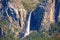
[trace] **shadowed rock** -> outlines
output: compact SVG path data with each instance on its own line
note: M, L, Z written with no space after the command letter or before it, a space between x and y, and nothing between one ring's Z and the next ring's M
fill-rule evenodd
M59 18L58 17L60 14L59 15L60 5L60 0L55 0L55 22L59 24L60 24L59 22Z
M30 30L38 30L36 31L40 30L41 23L43 19L44 13L44 9L40 7L38 7L32 12L31 17L30 23L31 21L30 26Z

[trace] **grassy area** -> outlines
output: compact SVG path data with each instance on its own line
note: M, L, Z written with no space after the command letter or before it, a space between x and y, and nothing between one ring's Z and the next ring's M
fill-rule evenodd
M23 39L24 40L60 40L60 33L58 31L60 28L60 27L57 23L53 23L52 25L51 23L51 28L47 31L44 33L42 31L38 32L36 31L30 34L30 35Z
M9 30L7 27L3 26L6 25L8 22L6 22L6 20L3 20L0 22L0 27L3 29L3 31L5 34L4 36L0 37L0 40L17 40L17 39L14 34L11 33L11 30ZM6 35L6 36L5 36Z
M60 26L56 23L51 24L51 26L49 30L44 33L41 31L39 32L35 31L25 38L22 39L18 38L15 37L15 34L11 33L11 30L10 30L6 27L3 26L6 24L6 20L2 20L0 24L0 25L3 29L6 35L7 36L0 37L0 40L60 40L60 33L59 32ZM16 30L17 30L17 29L16 28Z
M48 35L41 32L34 32L27 37L22 40L48 40L50 38L47 36Z
M1 22L0 20L0 25L5 25L6 24L6 20L2 20Z
M30 11L36 8L37 6L38 5L42 2L44 1L42 0L33 1L35 0L29 0L23 1L25 0L21 1L25 9Z
M33 10L35 7L32 6L28 3L24 3L24 5L25 9L29 10Z
M8 20L7 23L5 19L0 22L0 27L4 30L2 31L6 34L4 36L0 37L0 40L19 40L19 39L15 37L15 34L11 32L11 27L9 30L9 25L7 24L9 24ZM6 23L8 26L8 27L6 27ZM14 30L17 31L17 29Z

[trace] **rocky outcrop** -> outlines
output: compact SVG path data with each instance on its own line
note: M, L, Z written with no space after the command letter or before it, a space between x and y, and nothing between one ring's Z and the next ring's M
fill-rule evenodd
M0 30L0 37L3 36L3 31L1 27Z
M17 0L1 0L0 3L1 1L0 6L1 10L0 8L1 12L0 13L2 17L3 15L4 19L6 16L7 18L8 19L10 23L9 22L10 25L8 29L11 29L11 32L16 34L17 36L18 34L21 30L22 30L25 25L26 16L27 14L27 10L25 10L23 5L19 0L15 1ZM14 30L17 29L17 32ZM17 3L17 1L18 1L18 2ZM1 18L0 17L0 19L1 19Z
M10 24L10 26L8 26L10 30L11 29L11 31L12 33L15 33L16 36L19 34L19 32L24 30L25 31L27 29L27 26L28 26L28 28L30 28L30 30L28 29L30 31L36 30L39 31L41 28L43 30L45 29L45 30L49 30L50 27L50 24L54 23L55 22L55 17L54 16L55 16L55 0L45 0L44 3L41 3L40 5L38 5L38 7L34 10L31 12L31 17L28 12L29 10L27 10L28 9L28 7L30 8L30 6L32 6L33 5L35 7L36 6L36 3L32 3L37 1L38 4L38 1L37 0L34 0L32 2L27 2L27 4L25 5L27 7L27 9L24 7L24 3L21 2L25 2L26 3L27 0L25 1L24 0L9 0L8 2L7 0L0 1L1 3L0 3L0 10L2 11L0 12L1 15L3 14L4 17L7 17L8 20L9 20L10 23L9 24ZM58 17L60 22L60 16ZM28 5L30 3L30 6ZM29 23L28 21L30 21ZM28 24L30 25L28 26ZM15 31L16 29L17 31ZM30 1L30 0L27 1ZM31 5L31 4L33 4ZM27 6L28 6L28 7ZM59 12L60 13L60 12ZM30 16L30 17L29 17ZM0 18L1 19L1 18ZM28 20L27 19L28 19ZM29 34L29 33L28 34Z
M55 4L55 22L59 24L60 26L60 20L59 22L60 17L59 19L60 11L60 0L54 0L56 1Z
M48 30L50 28L50 24L52 24L55 20L54 19L55 7L55 0L47 0L46 6L45 9L45 14L44 18L42 22L42 25L45 30Z

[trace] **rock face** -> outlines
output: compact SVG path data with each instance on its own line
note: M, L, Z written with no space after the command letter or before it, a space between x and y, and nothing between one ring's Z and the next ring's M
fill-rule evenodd
M55 22L59 24L60 26L60 20L59 22L60 16L59 18L60 14L60 0L54 0L56 1L55 4Z
M42 23L43 28L45 28L45 30L48 30L50 26L50 24L51 24L55 21L54 18L55 6L55 0L48 0L46 4L45 11L45 15L43 20Z
M0 3L0 10L1 12L0 12L1 15L0 17L3 16L5 18L7 17L8 20L9 20L10 23L9 24L10 24L9 29L11 29L12 32L15 33L17 36L19 32L23 29L23 27L25 26L25 20L26 20L27 10L25 10L23 4L21 4L21 2L19 0L17 0L18 2L16 2L16 0L1 0L0 2L2 3ZM17 32L15 32L15 29L17 29ZM1 18L0 18L1 19Z
M31 12L31 16L30 15L28 15L29 13L28 13L29 11L25 9L25 8L22 2L24 2L24 0L2 0L0 1L0 13L1 15L0 15L0 21L2 16L7 17L8 20L9 20L10 24L9 28L11 28L11 30L12 32L16 32L14 31L15 30L15 27L17 29L17 32L15 34L18 35L20 31L24 30L25 31L24 29L28 28L25 26L29 24L30 25L29 28L31 29L29 31L33 31L33 30L36 30L39 31L41 28L43 30L45 29L45 30L49 30L50 27L50 24L54 23L56 21L56 22L59 22L56 19L58 19L59 18L59 21L60 21L60 9L59 8L60 8L60 6L59 5L60 5L60 2L58 4L55 4L55 2L56 0L46 0L42 3L40 5L38 5L38 7L35 10ZM37 1L37 4L39 1L36 0L36 1L35 0L32 1L32 3L31 2L27 2L27 4L31 3L30 6L27 5L25 5L28 6L30 8L31 4L33 4L34 5L37 6L35 5L36 3L35 4L33 2L36 2ZM29 23L27 22L27 19L28 19L28 21L30 20L30 22ZM57 13L59 14L57 15ZM29 18L28 16L30 16ZM25 23L28 23L28 24ZM25 2L26 2L27 0ZM29 0L29 1L31 1ZM57 11L57 10L59 10ZM2 15L2 14L4 14ZM54 17L54 16L56 16ZM59 5L58 5L59 4ZM57 8L58 7L58 8ZM56 9L55 8L56 8ZM56 10L56 11L55 10ZM59 12L59 13L58 12ZM23 34L24 34L24 33ZM29 33L28 34L29 34Z
M42 4L36 8L31 14L31 19L30 23L31 21L30 26L30 30L33 30L31 31L35 30L39 31L40 29L43 18L44 14L45 11L43 7L39 7L43 5Z
M3 9L4 13L3 12L4 16L7 16L9 21L10 21L11 25L12 25L17 28L23 27L24 25L25 20L26 16L26 12L27 13L23 6L20 2L19 0L17 4L16 0L11 0L9 1L5 0L3 1L2 2L2 8L3 6L2 11Z
M0 30L0 36L3 36L3 32L1 27Z

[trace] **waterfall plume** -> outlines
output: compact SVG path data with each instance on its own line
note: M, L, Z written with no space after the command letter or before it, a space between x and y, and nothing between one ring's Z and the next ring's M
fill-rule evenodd
M30 13L28 18L27 25L26 31L24 36L25 38L28 34L29 36L30 30L30 25L31 13Z

